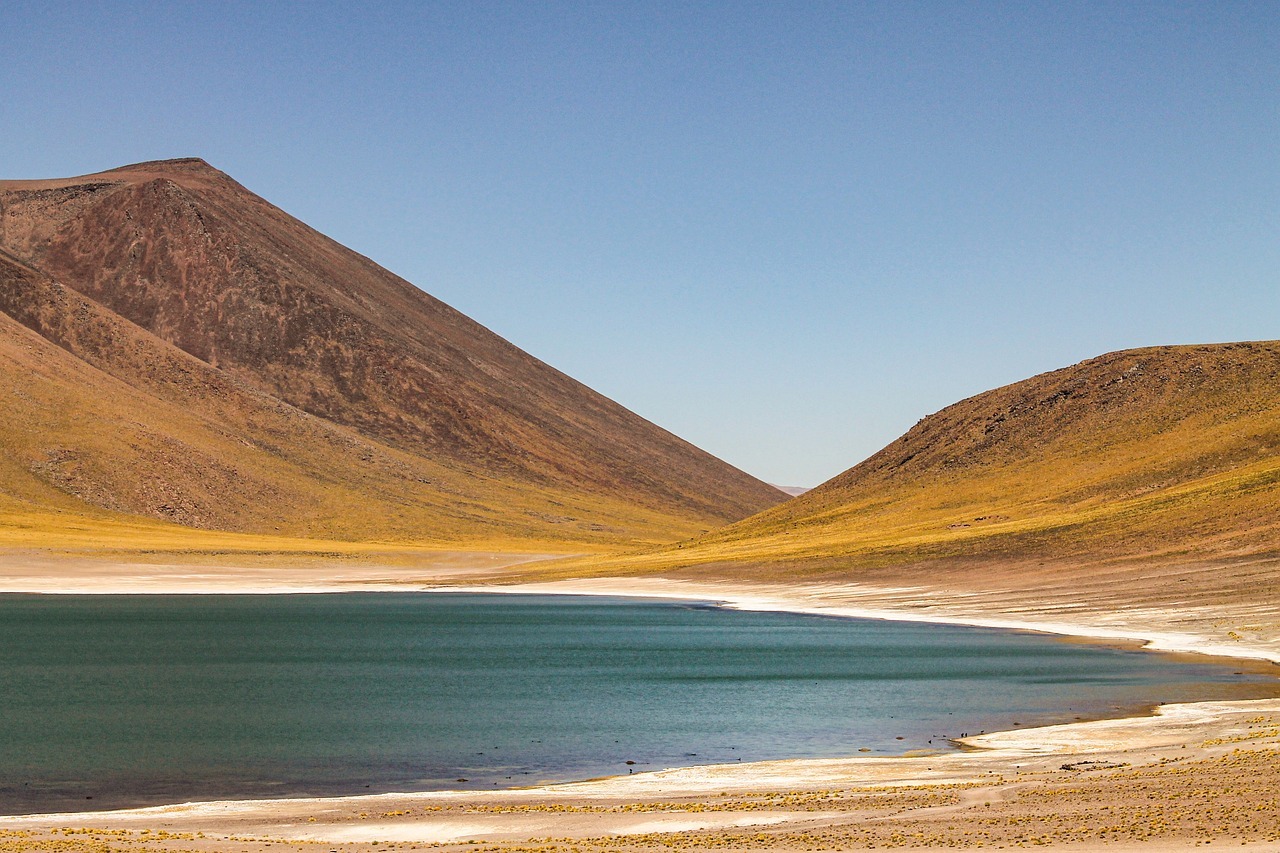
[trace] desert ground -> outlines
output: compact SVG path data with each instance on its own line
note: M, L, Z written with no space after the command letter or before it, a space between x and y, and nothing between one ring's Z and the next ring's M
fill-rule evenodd
M1179 850L1205 846L1280 851L1280 699L1162 706L1148 717L1063 724L966 738L963 750L946 754L783 761L673 769L598 780L481 794L474 792L391 793L360 797L180 804L136 810L0 817L0 851L208 850L213 851L318 850L331 851L414 850L523 851L810 850L1052 847L1067 850ZM971 624L1044 631L1106 642L1144 643L1164 650L1231 656L1244 665L1280 673L1280 614L1265 605L1171 603L1154 599L1146 606L1111 607L1078 587L1071 602L1041 591L713 581L665 578L632 578L531 581L536 555L441 553L426 556L415 565L231 566L12 555L0 560L0 588L13 592L289 592L370 589L463 589L636 595L717 601L735 607Z

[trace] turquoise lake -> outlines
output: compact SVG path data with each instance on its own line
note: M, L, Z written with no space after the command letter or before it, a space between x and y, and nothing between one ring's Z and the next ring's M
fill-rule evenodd
M947 739L967 733L1138 712L1159 702L1275 696L1276 680L1211 664L995 630L727 610L704 605L590 597L401 593L353 593L324 595L110 596L0 596L0 813L102 808L197 799L517 786L692 764L857 754L863 747L881 755L951 747Z

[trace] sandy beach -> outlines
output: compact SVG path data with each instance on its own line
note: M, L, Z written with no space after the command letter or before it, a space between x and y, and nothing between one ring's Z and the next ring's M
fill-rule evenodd
M257 851L286 845L301 850L431 849L513 851L910 849L1045 846L1074 850L1117 849L1173 850L1228 843L1235 849L1280 851L1280 704L1280 700L1163 705L1152 716L1065 724L966 738L965 750L946 754L783 761L681 768L606 779L480 794L473 792L392 793L358 797L198 803L119 811L0 818L0 850L180 849ZM729 607L975 625L1046 632L1107 642L1139 643L1166 651L1229 656L1265 669L1280 663L1280 635L1267 629L1275 613L1210 607L1127 608L1040 606L1017 595L920 588L880 588L849 584L760 584L640 578L502 584L503 569L530 558L452 554L423 571L356 566L341 572L179 567L181 571L90 562L51 580L44 568L24 575L11 563L0 564L0 581L9 592L290 592L362 589L426 589L620 595L712 601ZM40 576L47 588L23 580Z

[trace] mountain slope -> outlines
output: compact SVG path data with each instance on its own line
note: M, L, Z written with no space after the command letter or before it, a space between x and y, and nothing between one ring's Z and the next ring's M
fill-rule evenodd
M607 572L750 564L734 571L771 577L824 576L882 582L929 582L1015 568L1014 575L1131 562L1197 564L1280 559L1280 341L1215 345L1149 348L1113 353L972 397L930 416L882 451L803 496L674 548L601 568Z
M53 504L69 496L88 508L160 517L198 527L328 537L466 541L505 538L595 542L658 541L696 532L778 502L783 495L640 418L538 361L414 287L289 217L199 160L143 164L84 178L0 182L0 324L7 355L0 377L13 390L6 411L2 487L9 500Z
M658 529L676 522L619 501L515 486L474 471L442 465L387 446L281 403L158 339L79 294L0 254L0 379L7 391L0 417L5 453L0 459L0 504L75 512L94 508L145 515L199 528L346 539L407 539L434 541L579 538L586 534L621 536L636 524Z

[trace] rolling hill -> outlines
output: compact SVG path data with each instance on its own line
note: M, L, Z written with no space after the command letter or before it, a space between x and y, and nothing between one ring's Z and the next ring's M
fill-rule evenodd
M516 547L557 542L569 550L683 538L779 503L785 495L690 445L534 358L410 284L292 218L199 159L144 163L84 177L39 181L0 181L0 441L0 526L19 541L43 542L40 530L67 530L69 518L91 527L174 531L166 525L268 536Z
M1280 564L1280 341L1136 349L1109 354L969 398L926 418L879 453L798 498L676 546L591 567L601 573L679 572L772 580L822 579L887 584L994 584L1016 587L1114 574L1125 566L1212 567L1227 588L1227 566ZM1249 596L1249 583L1232 586L1234 595Z

